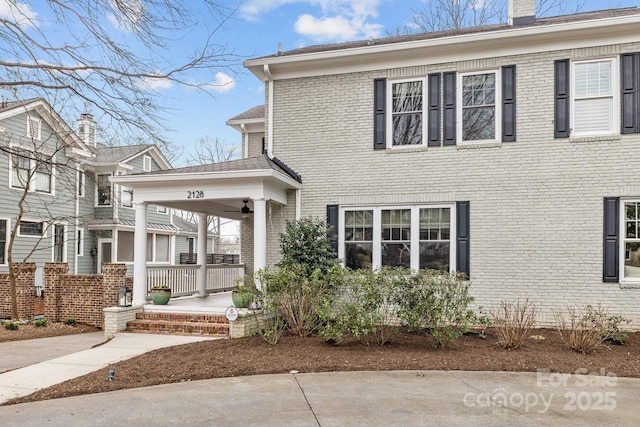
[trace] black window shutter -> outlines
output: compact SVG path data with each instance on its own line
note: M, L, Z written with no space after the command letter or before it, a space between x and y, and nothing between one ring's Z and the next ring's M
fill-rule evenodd
M570 62L567 58L563 60L556 60L554 64L555 70L555 87L554 91L555 97L555 103L554 134L555 138L566 138L570 136L570 76Z
M470 275L470 248L469 244L470 232L470 213L469 211L470 203L467 201L456 203L456 228L457 232L456 239L456 271L460 273L464 273L466 279L469 279Z
M621 57L621 133L625 134L634 133L640 133L640 53L622 54Z
M338 250L338 236L339 216L339 212L338 205L327 205L326 210L327 220L327 224L330 226L329 235L332 241L332 248L337 256Z
M374 79L374 150L386 149L386 114L385 116L386 108L386 79Z
M502 67L502 95L503 99L502 114L502 141L507 141L509 142L516 141L516 65L511 65Z
M444 145L456 145L456 73L454 72L443 73L443 86L444 114L443 118L444 136Z
M618 197L606 197L604 200L604 209L603 264L603 282L619 282L619 207L620 205Z
M428 146L440 146L441 144L440 119L441 101L441 73L435 73L428 75Z

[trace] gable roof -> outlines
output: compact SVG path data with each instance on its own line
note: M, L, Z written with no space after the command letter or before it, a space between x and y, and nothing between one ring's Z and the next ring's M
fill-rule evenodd
M194 223L183 218L177 215L173 214L172 217L172 222L180 231L196 233L198 232L198 224Z
M53 129L64 142L67 148L71 149L73 153L82 157L92 157L93 155L90 149L78 136L75 132L50 105L47 101L42 98L31 98L31 99L12 101L3 101L0 105L0 120L6 119L17 115L34 111Z
M335 73L338 68L343 72L368 71L410 62L428 64L460 59L466 55L471 58L479 58L482 50L496 52L500 50L516 54L532 49L540 50L541 45L546 46L541 50L559 49L571 42L573 47L580 40L593 40L599 37L606 38L619 42L624 38L637 41L640 22L640 7L631 7L537 19L516 25L500 24L436 32L304 47L244 61L244 66L262 80L283 78ZM420 48L420 56L415 55Z
M127 162L143 154L148 153L164 169L172 168L169 162L158 148L153 144L141 144L121 146L108 146L98 143L93 150L96 156L95 160L91 162L92 165L98 167L117 166Z

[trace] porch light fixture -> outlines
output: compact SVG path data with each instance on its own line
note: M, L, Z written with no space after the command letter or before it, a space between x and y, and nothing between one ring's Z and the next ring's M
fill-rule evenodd
M132 290L130 289L125 285L117 290L117 306L120 307L127 307L132 306Z
M241 210L241 215L244 219L248 218L249 214L253 213L253 211L249 209L248 205L247 207L248 200L246 199L244 200L243 201L244 205Z

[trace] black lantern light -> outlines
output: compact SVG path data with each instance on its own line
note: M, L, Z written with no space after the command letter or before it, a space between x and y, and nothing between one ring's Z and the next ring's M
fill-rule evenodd
M117 306L122 307L127 307L132 305L132 291L125 285L117 290Z

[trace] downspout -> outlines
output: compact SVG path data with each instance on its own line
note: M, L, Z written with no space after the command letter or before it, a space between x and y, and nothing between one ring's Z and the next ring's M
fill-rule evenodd
M79 225L79 205L80 199L79 195L80 189L80 177L81 169L79 165L80 164L76 164L76 180L75 203L75 238L73 241L76 243L73 245L74 261L74 275L78 275L78 252L77 248L79 242L77 241L78 237ZM79 243L84 244L85 237L83 233L83 240Z
M267 143L267 153L270 159L273 157L273 107L274 103L273 98L274 88L274 84L272 76L270 72L269 65L265 64L263 68L266 79L265 81L268 83L268 120Z

